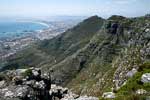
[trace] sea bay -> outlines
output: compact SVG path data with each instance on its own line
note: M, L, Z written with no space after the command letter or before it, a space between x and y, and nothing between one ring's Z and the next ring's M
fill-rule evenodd
M44 23L38 22L23 21L0 21L0 38L14 37L24 35L29 34L33 32L45 29L49 28L47 27L49 26Z

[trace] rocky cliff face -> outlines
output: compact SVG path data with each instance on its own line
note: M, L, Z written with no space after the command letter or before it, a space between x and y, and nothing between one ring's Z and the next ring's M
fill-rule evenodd
M144 93L145 97L150 90L149 85L150 87L149 81L145 84L141 79L142 75L148 75L150 66L150 18L147 14L146 16L134 18L128 18L120 16L113 16L106 20L98 17L99 16L94 16L87 19L82 22L75 27L56 37L50 40L46 40L41 42L34 45L34 50L31 46L25 50L17 55L13 57L8 60L9 63L3 68L9 68L13 65L19 65L16 67L27 66L37 66L41 68L43 72L47 72L52 71L52 80L55 84L65 86L72 90L75 94L85 95L102 96L107 98L122 97L128 97L127 100L131 100L129 98L133 96L135 97L139 95L138 93ZM145 79L148 80L148 78Z

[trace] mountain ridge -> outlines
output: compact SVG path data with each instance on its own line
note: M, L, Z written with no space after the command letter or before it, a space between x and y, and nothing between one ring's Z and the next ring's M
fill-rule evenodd
M85 95L99 96L108 91L116 92L116 95L121 98L119 93L122 93L123 97L135 95L137 90L141 88L147 89L145 90L150 92L149 88L145 88L145 86L135 82L134 76L130 77L131 78L127 77L128 73L133 69L137 70L137 74L139 73L143 73L149 72L149 65L150 57L149 59L150 50L149 52L150 36L150 17L145 16L134 18L127 18L122 16L118 16L114 15L107 19L103 19L97 16L94 16L87 19L80 23L76 26L74 28L70 29L58 36L57 36L50 40L45 40L36 44L34 44L22 52L21 56L19 52L17 56L15 56L7 60L8 64L4 69L9 66L9 67L13 66L10 64L18 64L18 67L28 66L28 67L32 66L41 67L43 72L52 71L52 81L60 85L69 87L73 91L78 94ZM135 85L131 85L132 83L127 83L130 78L132 79ZM128 89L129 94L124 94L124 92ZM139 70L140 66L144 66L143 70ZM132 86L131 88L126 88L129 84ZM29 54L23 54L27 52ZM127 84L124 87L123 84ZM124 100L130 100L129 98ZM135 90L132 90L133 87Z

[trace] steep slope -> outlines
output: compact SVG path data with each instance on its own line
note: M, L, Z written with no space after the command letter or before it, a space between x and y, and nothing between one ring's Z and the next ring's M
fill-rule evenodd
M39 41L38 43L32 45L20 52L15 55L10 57L5 61L6 63L4 67L1 70L17 68L21 67L29 67L34 66L39 67L43 66L50 67L50 65L57 63L61 60L70 55L71 55L79 49L83 47L84 47L85 44L89 42L91 37L95 35L96 33L101 27L103 25L104 19L100 18L97 16L92 16L92 17L83 21L73 28L50 40Z
M62 61L56 64L51 68L54 72L53 71L55 82L57 83L66 86L70 88L75 92L79 94L93 95L96 96L102 95L102 93L108 91L112 91L113 87L113 91L117 91L118 87L116 86L122 87L123 84L128 80L127 73L131 71L133 67L134 68L138 69L140 65L142 65L145 61L149 63L149 56L150 52L148 51L149 45L149 33L150 35L149 26L150 18L145 16L144 17L136 18L127 18L120 16L112 16L106 21L101 29L91 38L90 42L85 45L82 49L80 49L72 55L67 57ZM139 54L139 50L141 53L141 49L143 54ZM136 91L135 89L134 94Z
M50 40L45 40L33 45L21 52L7 60L7 63L4 69L10 68L27 67L33 66L40 67L46 72L51 71L52 77L54 83L69 87L73 91L78 94L85 95L83 94L90 95L99 96L106 92L111 91L116 92L116 96L121 97L118 99L122 100L122 98L131 95L136 95L136 91L142 88L149 92L149 85L140 84L140 82L136 81L136 77L139 80L142 74L146 73L150 73L149 69L150 55L150 17L146 16L134 18L128 18L120 16L111 16L109 19L105 20L96 16L94 16L85 20L73 28L58 36ZM131 77L128 77L132 70L136 70L137 73ZM124 94L127 90L128 94ZM125 98L125 100L131 100L126 98ZM132 87L128 87L129 84ZM122 97L119 96L122 95Z
M148 93L150 90L150 83L145 83L141 81L142 79L142 75L144 75L146 73L150 73L150 33L150 17L146 16L142 17L141 17L133 19L134 22L130 25L132 27L130 31L128 32L130 37L126 48L122 50L121 54L118 58L114 64L114 67L116 67L113 80L114 80L114 91L118 90L117 91L117 95L119 98L124 97L128 97L125 99L129 99L133 98L139 100L146 99L146 95L147 96L150 94ZM144 93L138 93L139 90L147 91ZM145 96L140 96L143 95Z
M126 43L128 37L126 35L126 30L128 30L128 27L124 27L124 22L128 21L128 19L120 19L123 21L118 20L118 17L115 21L110 19L106 21L102 28L96 34L93 38L91 38L90 42L86 44L86 46L76 52L71 56L68 57L61 62L53 66L54 74L55 79L58 79L55 81L59 83L66 85L76 92L80 94L99 95L106 89L111 88L112 83L111 81L113 78L112 74L114 70L113 71L112 65L113 59L114 61L117 56L119 56L119 53ZM109 81L104 82L100 82L102 78L105 78L109 77L106 75L110 75Z
M97 16L93 16L89 18L78 24L78 25L64 33L56 37L51 40L46 40L40 43L42 44L39 45L39 49L46 52L49 56L50 54L53 59L54 62L54 59L57 63L58 62L62 60L68 56L73 54L74 53L78 50L85 46L96 33L99 29L101 29L102 26L104 22L104 19L100 18Z

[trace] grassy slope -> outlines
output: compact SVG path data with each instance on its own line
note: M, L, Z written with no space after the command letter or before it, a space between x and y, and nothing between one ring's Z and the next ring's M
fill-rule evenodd
M117 34L113 34L109 33L104 25L102 29L97 32L97 33L85 47L77 51L74 55L67 58L61 62L53 66L55 74L56 79L59 79L56 81L65 81L64 84L68 86L70 88L75 92L79 94L96 95L96 96L101 95L103 91L108 90L110 90L113 84L112 82L113 76L113 74L115 70L116 69L112 68L112 63L116 58L119 54L120 50L123 48L122 45L126 40L123 39L125 38L124 33L123 33L119 35ZM109 76L109 80L108 78Z

